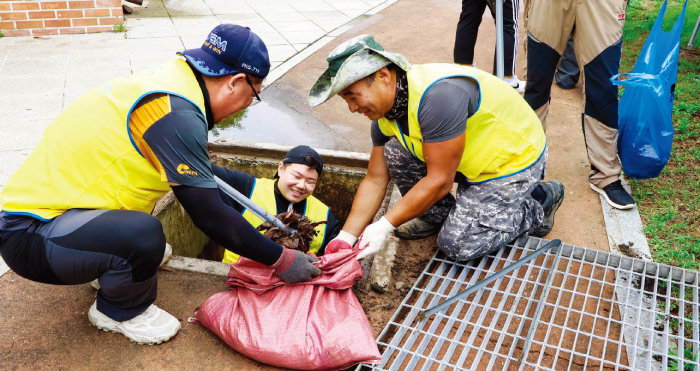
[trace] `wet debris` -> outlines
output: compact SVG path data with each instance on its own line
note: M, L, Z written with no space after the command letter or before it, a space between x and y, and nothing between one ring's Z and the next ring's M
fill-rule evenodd
M283 222L287 228L292 228L298 232L293 236L287 235L284 231L267 221L257 227L257 231L265 231L264 235L280 245L307 253L311 242L317 234L315 227L322 224L326 224L328 221L312 222L305 216L292 210L277 215L277 218Z
M637 253L631 248L634 244L634 242L630 241L629 244L623 243L617 245L618 248L622 254L627 255L625 256L637 257Z

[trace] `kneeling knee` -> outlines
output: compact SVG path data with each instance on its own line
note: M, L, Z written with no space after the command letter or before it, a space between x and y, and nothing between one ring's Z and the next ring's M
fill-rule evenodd
M437 243L439 249L445 253L449 259L456 261L461 262L481 257L498 249L503 245L497 240L485 240L483 236L473 235L464 235L452 236L447 233L441 233L438 237Z

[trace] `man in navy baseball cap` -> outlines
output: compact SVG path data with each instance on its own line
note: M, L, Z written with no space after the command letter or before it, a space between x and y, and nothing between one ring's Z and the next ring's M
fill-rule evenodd
M184 51L171 60L149 69L109 80L78 98L51 123L42 141L2 190L0 217L0 251L6 264L24 278L43 283L60 284L78 284L98 280L99 291L87 314L89 322L102 330L117 332L140 344L159 344L175 336L182 326L177 318L154 304L157 295L158 266L169 254L162 225L151 213L159 199L171 190L198 228L228 250L274 268L274 273L287 283L307 281L321 274L314 257L274 242L259 232L234 208L223 201L218 191L215 175L226 170L212 163L208 155L208 130L225 118L250 106L255 99L270 68L267 49L261 39L246 27L223 23L208 34L202 48ZM62 226L71 226L68 234Z
M270 69L270 63L267 49L263 41L250 28L232 24L220 24L212 30L200 48L187 50L177 53L186 57L191 64L204 75L211 76L220 76L237 73L244 73L253 75L260 78L266 77Z

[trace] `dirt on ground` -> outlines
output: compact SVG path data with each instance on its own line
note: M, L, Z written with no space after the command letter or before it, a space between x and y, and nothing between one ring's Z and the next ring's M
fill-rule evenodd
M155 304L173 315L180 321L182 328L174 338L160 345L147 346L133 343L120 334L103 332L88 322L87 311L94 301L96 292L89 284L66 286L47 285L27 280L11 271L0 277L0 294L2 306L2 320L0 324L0 369L5 370L222 370L269 370L274 368L239 354L204 327L188 321L198 307L211 295L226 290L225 277L182 271L160 270L158 296Z
M389 51L403 53L411 63L451 62L456 27L461 3L438 0L427 1L401 0L374 16L356 23L354 27L292 69L287 75L270 86L270 98L280 100L293 107L305 107L306 95L312 84L328 65L324 57L339 44L356 35L369 33ZM565 187L565 198L556 216L553 230L544 239L559 238L565 243L601 250L610 251L598 194L589 189L587 177L590 171L581 126L581 115L583 98L582 83L573 89L564 91L553 84L547 131L549 157L546 179L558 179ZM386 293L380 294L373 291L366 285L356 285L355 292L367 314L376 336L384 327L437 248L434 236L421 240L403 242L398 250L392 273L392 280ZM344 101L336 97L308 112L350 143L353 150L368 152L371 145L369 134L369 121L362 115L350 113ZM490 72L492 66L496 36L493 20L486 14L480 27L475 50L475 65ZM526 57L522 42L526 37L526 31L520 26L519 33L520 44L516 66L516 71L521 80L525 80ZM421 24L421 32L416 32L407 24Z
M87 321L87 311L94 300L94 291L89 285L53 286L27 281L11 271L0 277L0 294L3 306L0 327L0 369L96 370L101 369L275 369L237 353L206 329L186 321L201 303L215 293L226 290L224 277L180 271L161 271L157 305L176 316L184 326L175 338L157 347L139 346L128 341L122 335L100 332ZM349 113L344 103L336 98L314 109L309 108L306 100L309 88L326 67L325 57L337 45L353 36L364 33L372 34L387 50L403 53L412 63L451 62L455 31L460 9L459 1L433 0L400 0L379 13L356 22L353 27L311 55L266 89L263 96L269 104L290 107L325 124L320 130L332 130L345 144L339 149L370 152L369 122L362 116ZM548 239L558 238L566 243L608 251L608 243L598 196L588 188L587 176L589 171L580 123L582 93L580 85L566 92L553 86L552 101L547 132L549 155L548 179L558 179L566 186L566 195ZM392 280L387 291L382 294L372 291L367 281L362 281L353 289L368 316L375 337L381 333L436 250L435 236L401 244L392 271ZM476 65L490 71L495 41L494 21L488 17L482 22L476 48ZM517 66L518 75L524 80L525 55L521 46ZM520 40L525 39L525 32L521 27Z
M387 50L402 53L413 63L452 62L455 29L459 15L459 2L401 0L378 15L359 22L350 30L315 53L315 57L309 58L295 67L281 80L271 85L271 98L285 101L293 106L300 106L313 82L326 67L325 55L342 42L356 35L365 33L373 35ZM546 179L558 179L565 187L565 198L557 214L553 230L544 239L560 238L564 243L609 251L606 231L598 195L589 188L587 177L590 170L581 128L581 116L583 97L582 83L573 89L564 91L553 84L547 131L549 157ZM421 240L401 242L392 271L392 280L387 291L382 294L372 291L367 282L361 282L353 289L366 312L376 336L378 336L393 316L413 284L437 249L435 236ZM369 121L361 115L350 113L342 99L333 98L322 105L311 109L310 113L351 145L350 150L369 152ZM475 57L477 67L490 71L492 66L496 37L493 19L486 15L479 29ZM525 68L526 58L522 42L526 37L526 31L521 27L519 31L520 45L516 68L519 79L526 80ZM412 32L406 24L421 24L421 32ZM284 91L284 96L276 94Z
M367 315L375 337L379 335L396 311L413 285L437 250L436 235L419 240L405 241L399 244L394 265L392 269L392 278L388 289L383 293L379 293L373 290L368 279L364 279L355 284L353 290Z

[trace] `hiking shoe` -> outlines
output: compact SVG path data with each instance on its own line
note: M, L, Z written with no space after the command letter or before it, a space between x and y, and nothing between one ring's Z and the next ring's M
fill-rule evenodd
M602 188L602 189L590 183L590 187L595 191L604 196L604 197L609 205L615 208L624 210L633 208L635 206L635 202L632 197L623 187L620 180L614 182Z
M420 239L434 234L438 232L442 224L437 224L425 221L421 218L417 217L401 225L394 230L395 235L403 239L410 240Z
M181 327L180 323L176 318L165 311L152 304L141 314L129 320L121 322L116 321L110 318L101 312L96 308L96 302L94 302L90 308L88 314L89 321L98 328L103 330L122 334L132 341L141 344L159 344L172 338L178 331Z
M550 233L553 227L555 213L560 206L563 200L565 192L564 191L564 186L559 182L555 180L545 182L541 182L537 185L543 190L546 195L546 197L542 205L544 213L544 217L542 223L530 234L536 237L543 237L549 233Z
M172 249L170 245L166 243L164 254L161 262L159 266L160 267L164 266L170 258L172 255ZM98 279L94 279L94 280L90 282L91 286L96 290L99 290L101 286L100 285Z
M504 80L519 93L524 93L526 84L526 81L522 81L517 78L515 75L510 78Z

